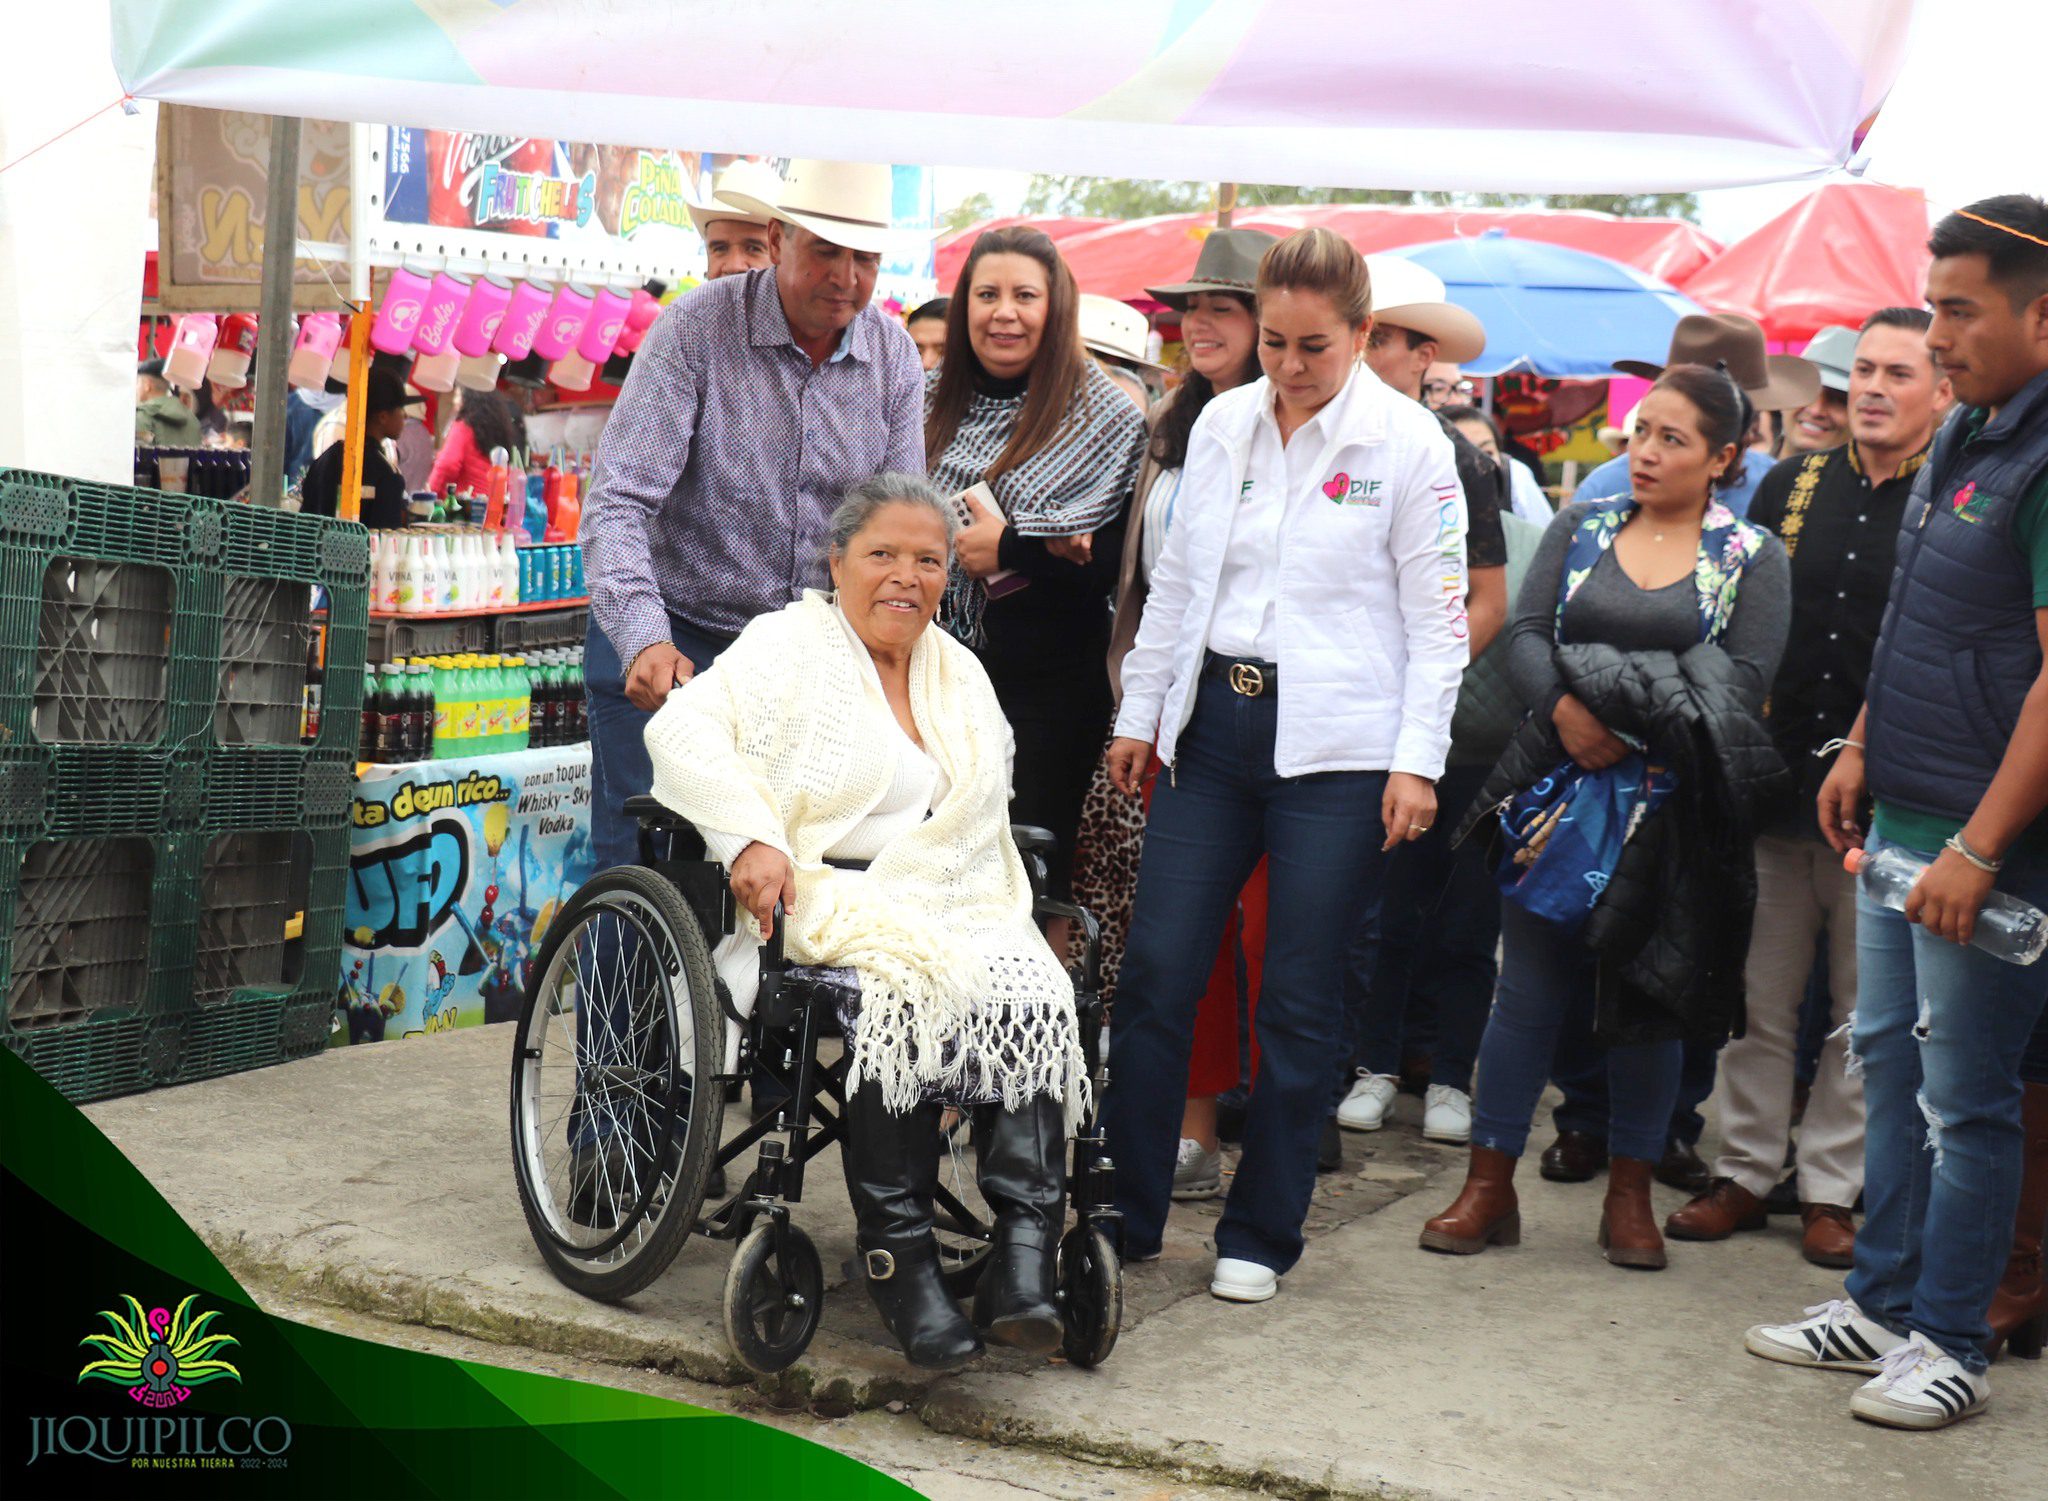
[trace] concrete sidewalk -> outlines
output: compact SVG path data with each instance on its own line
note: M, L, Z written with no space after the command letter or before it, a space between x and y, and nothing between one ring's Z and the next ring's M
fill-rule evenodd
M1128 1269L1126 1334L1107 1366L1087 1373L1005 1352L958 1377L933 1380L904 1365L863 1297L835 1286L810 1355L782 1381L783 1394L864 1408L902 1401L941 1434L1023 1443L1188 1480L1296 1495L1760 1497L1797 1493L2035 1497L2048 1470L2048 1366L2007 1360L1994 1369L1992 1411L1947 1433L1912 1436L1857 1423L1846 1414L1854 1377L1771 1366L1741 1351L1742 1328L1831 1296L1839 1281L1798 1259L1792 1221L1720 1246L1673 1246L1671 1271L1647 1275L1608 1268L1593 1245L1599 1186L1523 1185L1524 1245L1464 1260L1416 1251L1419 1224L1451 1197L1464 1154L1424 1144L1406 1123L1347 1143L1346 1171L1321 1180L1308 1255L1272 1303L1240 1308L1207 1297L1204 1238L1217 1205L1180 1207L1161 1263ZM439 1038L336 1051L298 1064L95 1105L88 1112L257 1294L306 1299L491 1341L514 1366L525 1351L732 1383L744 1380L717 1324L727 1248L692 1239L656 1285L622 1308L588 1302L555 1283L529 1240L512 1183L507 1126L510 1029L490 1026ZM853 1233L833 1153L815 1162L800 1217L834 1278Z

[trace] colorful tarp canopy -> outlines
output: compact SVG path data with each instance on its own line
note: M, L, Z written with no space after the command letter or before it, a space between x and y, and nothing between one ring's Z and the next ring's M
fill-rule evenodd
M1487 333L1483 356L1464 365L1466 373L1487 375L1516 370L1551 377L1609 377L1614 359L1664 360L1678 318L1700 310L1693 302L1658 279L1602 256L1519 238L1497 228L1478 236L1409 247L1394 252L1425 266L1443 279L1449 300L1476 315Z
M1826 324L1857 327L1870 312L1889 305L1921 306L1929 256L1925 248L1930 225L1928 205L1918 191L1875 185L1824 185L1677 284L1688 295L1713 311L1741 313L1759 322L1773 341L1802 342Z
M1240 209L1232 220L1237 227L1263 229L1283 236L1307 225L1331 227L1366 254L1434 240L1472 236L1500 227L1519 238L1560 245L1605 256L1669 282L1694 273L1720 253L1721 246L1688 222L1658 218L1627 219L1594 212L1550 210L1490 210L1372 205L1317 205ZM1134 301L1145 299L1144 287L1187 280L1203 239L1215 222L1213 213L1189 213L1126 221L1036 220L1057 243L1083 291ZM1017 221L1005 219L974 226L939 243L935 273L941 291L950 291L977 232Z
M1381 187L1554 192L1688 189L1816 175L1847 161L1857 126L1879 105L1899 67L1912 0L1578 0L1564 30L1554 8L1518 0L1466 0L1453 11L1395 0L1045 0L1023 12L1010 0L899 0L873 15L835 0L676 5L665 0L236 0L112 0L113 58L125 89L140 97L231 109L625 144L1109 175Z

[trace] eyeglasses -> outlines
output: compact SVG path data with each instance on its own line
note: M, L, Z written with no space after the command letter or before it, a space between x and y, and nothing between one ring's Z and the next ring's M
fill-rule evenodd
M1446 399L1452 396L1460 396L1469 397L1475 393L1476 387L1472 381L1462 379L1454 382L1439 379L1426 381L1422 384L1421 391L1425 399Z

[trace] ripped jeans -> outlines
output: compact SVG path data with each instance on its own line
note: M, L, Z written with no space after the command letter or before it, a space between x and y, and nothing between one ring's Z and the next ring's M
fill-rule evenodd
M2020 1061L2048 995L2048 961L2019 967L1937 937L1857 893L1858 1000L1851 1051L1862 1063L1867 1119L1865 1150L1865 1214L1846 1291L1866 1314L1901 1335L1916 1331L1974 1372L1987 1366L1978 1344L1988 1336L1985 1312L2007 1261L2022 1172ZM2048 857L2015 851L1998 878L1997 889L2048 909ZM1873 838L1870 849L1894 847Z

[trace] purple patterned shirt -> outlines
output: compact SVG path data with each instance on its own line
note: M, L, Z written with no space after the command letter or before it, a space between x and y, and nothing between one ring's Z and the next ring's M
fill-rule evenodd
M627 666L648 645L670 640L670 613L707 632L734 636L751 620L825 584L826 524L847 488L884 470L923 474L923 370L907 330L873 304L858 313L831 358L816 368L793 340L771 269L723 277L677 299L649 330L602 436L580 532L593 615Z

